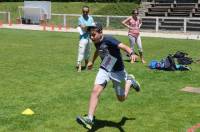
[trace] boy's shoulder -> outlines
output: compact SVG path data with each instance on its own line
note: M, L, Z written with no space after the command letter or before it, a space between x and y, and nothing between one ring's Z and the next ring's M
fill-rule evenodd
M104 40L110 40L115 39L112 35L104 35Z
M121 43L121 42L111 35L104 35L103 42L107 43L109 46L109 44L113 45L117 45L117 44Z

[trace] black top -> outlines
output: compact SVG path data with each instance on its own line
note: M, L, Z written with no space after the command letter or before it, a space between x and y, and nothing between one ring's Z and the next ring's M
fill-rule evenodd
M114 66L113 67L112 71L120 71L124 70L124 66L121 55L120 50L118 47L118 46L121 42L117 40L114 37L106 35L102 37L104 38L100 41L101 42L95 44L95 46L102 61L106 55L110 55L116 58L117 60Z

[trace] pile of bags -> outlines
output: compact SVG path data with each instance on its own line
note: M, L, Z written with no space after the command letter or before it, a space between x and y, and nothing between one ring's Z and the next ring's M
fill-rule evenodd
M191 70L191 69L188 65L192 63L193 62L192 58L188 57L188 54L180 51L178 51L173 55L169 54L166 58L162 59L161 60L161 61L153 60L149 63L149 67L150 69L154 69L163 70L170 71L181 70L179 71Z

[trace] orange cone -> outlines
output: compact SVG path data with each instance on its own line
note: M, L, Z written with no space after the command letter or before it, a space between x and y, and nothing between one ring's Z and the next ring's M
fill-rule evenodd
M54 31L54 24L51 24L51 31Z
M9 26L12 26L12 21L9 21Z
M58 26L58 30L62 30L62 25L60 23Z
M2 25L2 21L0 21L0 27L2 27L3 23Z

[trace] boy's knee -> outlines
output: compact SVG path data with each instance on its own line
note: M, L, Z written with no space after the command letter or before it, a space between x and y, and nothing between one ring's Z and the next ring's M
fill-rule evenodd
M92 91L93 96L94 95L98 95L99 94L98 90L94 89Z
M103 86L99 85L98 85L94 87L92 91L92 95L95 96L99 96L103 89Z

